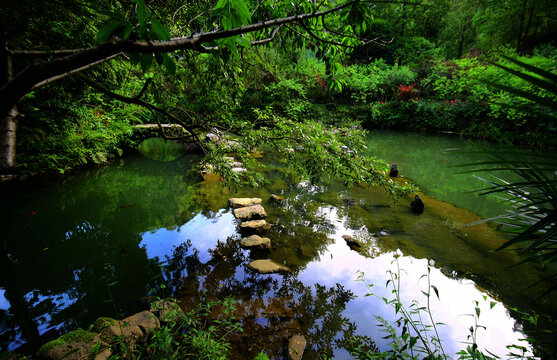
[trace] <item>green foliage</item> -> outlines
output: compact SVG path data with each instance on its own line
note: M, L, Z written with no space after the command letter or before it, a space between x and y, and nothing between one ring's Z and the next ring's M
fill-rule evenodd
M226 339L228 335L244 331L241 323L234 318L235 301L228 298L221 301L207 302L200 304L183 316L166 318L161 327L153 332L148 341L136 343L133 347L128 346L119 339L115 339L110 345L114 358L155 359L164 359L172 360L185 358L215 360L223 360L228 358L230 346ZM164 301L175 303L178 307L175 299L169 298ZM209 314L220 314L217 318Z
M425 38L418 36L412 37L402 37L397 40L397 46L394 52L394 57L403 64L417 64L431 58L433 54L434 44Z

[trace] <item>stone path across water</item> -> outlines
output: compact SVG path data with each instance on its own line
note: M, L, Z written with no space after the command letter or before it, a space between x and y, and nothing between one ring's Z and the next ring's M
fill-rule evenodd
M247 232L254 233L260 232L269 228L269 226L263 218L267 217L266 211L261 204L262 198L232 198L228 200L229 206L233 208L234 216L242 221L240 224L240 230L245 233ZM259 259L249 263L247 268L262 274L290 272L289 268L283 265L279 264L267 259ZM251 249L266 250L271 248L271 239L254 234L241 239L241 244L242 248Z

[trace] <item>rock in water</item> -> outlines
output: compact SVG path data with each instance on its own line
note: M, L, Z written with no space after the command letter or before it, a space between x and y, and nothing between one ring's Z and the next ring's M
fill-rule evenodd
M281 265L269 260L256 260L248 264L248 268L254 271L261 273L261 274L278 273L290 272L290 269L288 267Z
M424 209L424 204L422 200L418 194L417 196L416 194L414 202L413 200L410 205L413 212L417 214L419 214L423 213Z
M269 230L270 226L265 220L251 220L253 221L248 221L240 223L240 230L243 231L247 232L251 231L253 232Z
M347 245L352 246L359 248L361 247L361 244L353 237L349 235L343 235L342 238L346 241Z
M361 249L361 244L356 239L349 235L343 235L342 237L346 242L350 249L359 252Z
M250 236L242 239L240 244L242 248L253 249L269 249L271 246L271 242L269 238L263 238L257 235L252 235Z
M229 206L230 206L235 209L238 208L250 206L257 205L261 204L262 200L261 198L230 198L228 201Z
M284 197L273 194L270 197L270 199L271 201L276 203L280 203L285 201L285 199Z
M307 344L307 342L305 338L301 335L294 335L289 339L288 348L288 359L291 360L298 360L302 359L303 353Z
M393 163L393 165L391 167L389 174L390 177L397 177L399 173L399 171L396 163Z
M235 209L233 212L235 217L243 221L247 220L260 219L267 217L265 210L261 205L252 205L254 206L249 206Z

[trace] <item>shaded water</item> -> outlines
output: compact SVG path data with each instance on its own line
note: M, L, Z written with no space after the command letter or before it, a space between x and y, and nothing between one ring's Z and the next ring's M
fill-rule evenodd
M462 227L481 218L475 214L429 196L433 195L486 215L487 211L472 207L481 199L456 200L445 193L459 194L469 181L459 182L449 174L453 171L436 165L439 148L460 146L451 139L431 137L418 147L422 158L435 159L431 162L406 160L396 152L388 153L388 148L396 150L410 143L406 134L389 134L370 139L369 149L392 161L397 161L402 174L410 176L423 186L426 212L418 217L410 211L407 200L396 204L381 190L358 186L347 188L333 181L314 185L296 182L280 171L281 163L266 173L269 185L261 189L230 190L223 187L218 176L199 182L192 168L200 159L193 154L175 161L163 163L132 155L119 164L85 172L60 182L4 186L0 189L4 205L0 211L3 222L0 230L2 265L0 280L1 348L15 349L26 342L29 348L78 326L87 327L96 317L130 313L139 309L138 299L158 284L163 276L187 310L201 301L231 296L239 300L238 314L243 320L249 340L238 339L235 352L241 358L248 358L263 349L277 358L284 355L283 343L290 334L303 333L309 338L308 358L321 358L323 353L339 358L348 358L342 342L352 334L366 335L382 350L389 349L373 315L380 315L392 321L395 315L379 299L364 296L368 289L355 279L361 270L366 280L377 285L372 289L381 296L392 296L385 286L389 270L396 271L395 256L402 270L402 298L409 303L413 299L425 301L419 290L428 286L420 277L431 263L431 281L439 288L441 301L431 299L435 320L449 325L440 329L446 352L453 354L462 347L473 319L463 314L472 314L475 300L483 307L480 322L488 327L480 338L480 344L500 355L506 354L505 345L517 342L523 336L514 330L517 325L503 304L525 310L533 307L536 296L545 290L543 286L525 289L539 279L540 274L527 266L505 267L515 260L511 254L488 252L501 244L500 234L485 224ZM268 233L273 245L269 253L252 253L240 249L237 224L226 204L228 197L263 197L271 228ZM258 258L270 258L293 269L290 275L258 275L245 268L248 262ZM361 253L352 251L340 236L352 234L364 243ZM420 173L411 173L407 163L414 169L433 168L441 174L423 182ZM273 204L268 200L271 193L286 197L284 204ZM226 257L218 259L211 256L216 250ZM489 301L493 299L499 303L489 311ZM161 261L167 270L163 275L159 267ZM431 145L429 153L424 150L426 143ZM376 236L384 230L389 236Z

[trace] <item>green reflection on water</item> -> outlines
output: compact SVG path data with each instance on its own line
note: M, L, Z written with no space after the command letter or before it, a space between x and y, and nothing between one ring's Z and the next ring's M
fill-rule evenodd
M457 167L460 165L479 162L486 159L480 154L465 153L474 149L474 143L469 140L456 136L452 136L378 130L371 132L367 145L370 153L390 163L397 163L401 175L415 180L419 185L422 191L429 195L463 208L468 209L486 218L494 217L505 213L506 208L496 196L481 196L473 192L488 187L485 182L475 177L473 173L458 173L474 169L474 167ZM507 180L514 179L514 173L498 171L492 174L480 173L481 176L490 178L494 175Z
M107 284L116 281L112 289L120 312L128 313L137 308L136 300L147 293L152 284L151 279L159 274L158 260L147 256L149 248L158 245L144 241L148 234L160 234L158 241L180 245L164 256L176 288L185 303L198 301L205 296L235 295L243 299L268 296L300 298L296 320L303 330L318 340L325 330L318 314L332 307L330 332L324 337L331 340L342 327L345 306L350 303L347 297L335 307L331 305L335 285L351 287L355 272L386 254L399 251L408 258L431 259L448 279L469 277L496 298L526 310L540 290L535 288L525 292L524 288L538 279L540 274L529 267L506 268L515 260L512 254L490 254L502 241L497 231L485 224L463 227L480 219L477 215L449 204L454 203L483 215L499 214L502 208L496 201L463 192L476 189L468 175L453 175L454 170L440 164L470 162L464 156L443 153L441 149L467 146L462 139L381 132L370 139L369 148L376 155L398 163L401 174L417 181L425 192L426 211L420 217L411 213L408 199L395 204L382 189L371 189L362 184L348 189L336 181L317 184L300 183L282 170L283 164L267 156L261 160L272 165L265 173L270 185L257 189L230 189L223 187L219 176L210 176L201 182L192 169L199 162L199 156L187 155L174 162L156 162L140 156L126 158L123 163L84 172L64 180L2 187L0 191L5 206L0 208L0 217L6 221L0 230L3 257L0 285L12 308L4 313L6 331L0 331L2 344L13 341L16 326L28 337L36 337L41 322L36 320L45 314L53 316L46 326L62 325L61 331L87 325L99 315L114 316L112 304L104 302L108 297ZM269 253L250 253L238 249L239 234L230 237L230 222L218 220L231 215L224 209L229 197L261 197L273 226L266 235L272 239L273 247ZM259 257L266 257L293 268L293 275L286 278L260 276L243 272L246 262ZM330 260L333 267L350 264L350 272L341 274L317 288L317 283L298 281L298 275L314 278L311 268ZM203 225L200 229L215 228L211 246L199 242L208 240L195 233L182 233L195 216ZM361 253L348 251L340 236L346 233L354 235L364 243ZM226 255L223 262L212 261L206 247ZM286 202L276 204L268 201L272 193L286 197ZM328 295L316 303L311 289ZM370 319L352 319L360 327ZM382 230L390 234L385 237L375 236ZM64 301L52 301L56 297L65 297Z

